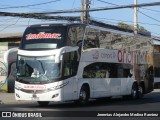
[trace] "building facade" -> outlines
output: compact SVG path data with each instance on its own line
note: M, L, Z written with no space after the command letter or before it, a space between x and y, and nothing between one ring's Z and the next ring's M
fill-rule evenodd
M16 75L15 71L16 73L15 68L15 64L14 66L15 63L10 63L13 64L12 67L9 68L9 69L13 68L11 69L15 69L14 70L8 70L8 65L4 62L4 55L9 49L13 48L18 47L21 40L22 34L23 33L18 33L14 34L6 34L0 35L0 88L1 92L2 90L10 92L13 92L14 88L14 78L12 78ZM8 71L11 71L9 74ZM11 74L13 75L8 75Z

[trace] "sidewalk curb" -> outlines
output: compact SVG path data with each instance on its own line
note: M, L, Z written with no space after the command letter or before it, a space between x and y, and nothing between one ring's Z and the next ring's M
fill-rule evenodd
M29 102L30 101L22 101L10 102L4 102L0 100L0 105L3 104L28 104L33 103L33 101Z

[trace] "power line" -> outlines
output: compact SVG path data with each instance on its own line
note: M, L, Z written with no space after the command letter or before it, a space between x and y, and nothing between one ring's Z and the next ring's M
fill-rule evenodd
M98 1L109 4L119 6L119 5L108 2L101 0L96 0ZM146 16L159 22L160 21L147 15L141 12L141 14L144 14ZM139 23L144 24L153 25L160 26L160 25L156 24L152 24L139 22ZM155 11L156 10L148 9L147 10ZM147 8L143 8L141 9L145 9ZM156 12L160 12L160 11L156 11ZM140 12L140 11L139 10L139 12ZM123 21L122 20L122 22L123 22ZM128 21L127 20L127 22L128 22ZM133 23L133 22L132 21L132 23Z
M119 5L111 3L101 0L96 0L98 1L109 4L119 6ZM160 12L160 11L149 9L140 7L142 8L140 9L144 9L156 12Z
M140 13L150 18L151 19L155 20L156 21L160 22L160 21L152 17L150 17L150 16L145 14L138 10ZM119 6L119 5L111 3L101 0L96 0L98 1L109 4ZM153 25L160 26L160 25L156 24L151 24L147 23L137 22L141 24ZM160 12L160 11L149 9L145 8L141 8L144 9L156 12ZM123 21L122 20L122 22L123 22Z
M62 11L47 12L37 13L16 13L4 12L0 12L0 16L6 16L19 17L28 18L41 19L54 20L52 19L59 20L64 20L75 21L79 21L80 19L79 17L75 17L61 16L46 16L46 14L51 14L55 13L53 14L64 13L69 13L80 12L84 12L87 10L62 10L64 11L60 10ZM135 6L133 5L121 5L123 6L110 7L96 8L88 10L89 11L95 11L108 10L119 9L128 8L132 8ZM148 3L142 4L138 4L137 7L149 6L153 6L160 5L160 2L155 2L153 3ZM6 29L8 27L10 27L8 26L5 28L3 29ZM95 21L94 23L96 23Z
M135 6L136 5L132 4L130 5L122 5L114 7L108 7L94 8L87 10L76 10L78 9L74 10L76 9L72 10L61 10L50 12L36 13L33 14L54 14L69 13L73 13L84 12L88 11L93 12L97 11L112 10L120 9L129 8L134 8ZM154 6L159 6L160 4L160 2L151 2L153 3L149 3L137 4L136 6L139 7Z
M47 16L42 14L30 13L18 13L4 12L0 12L0 16L4 16L17 17L27 18L42 19L52 19L63 20L74 21L79 20L79 17L71 16Z
M16 22L12 24L7 26L4 28L0 30L0 32L1 32L7 28L16 24L17 24L17 21L18 22L20 18L18 18Z
M92 12L96 11L109 10L121 9L128 8L132 8L136 6L132 4L133 5L124 5L113 7L108 7L94 8L87 10L78 10L76 9L72 10L74 9L70 10L61 10L50 12L43 12L37 13L39 12L35 13L14 13L4 12L0 12L0 16L8 16L12 15L10 16L16 16L17 14L18 18L20 16L35 16L50 14L56 14L67 13L71 13L84 12L88 11ZM149 3L137 4L137 7L141 7L152 6L159 6L160 4L160 2L152 2L154 3Z
M108 2L101 0L97 0L97 1L105 3L112 5L114 5L118 6L120 5ZM141 6L141 9L149 10L150 11L159 12L160 14L160 11L151 9L146 8L142 8Z
M151 9L145 8L140 8L143 9L151 11L160 13L160 11Z
M8 21L12 22L14 21L12 20L17 18L13 18L11 21L11 18L1 18L0 22L10 22Z
M133 23L133 21L127 21L114 19L103 18L97 17L93 17L95 18L108 20L114 20L112 21L122 22ZM153 24L149 23L139 22L141 24L151 25L156 26L160 26L159 24Z
M119 5L108 2L101 0L97 0L97 1L105 3L112 5L119 6Z
M13 6L0 8L0 9L4 9L17 8L29 7L33 6L37 6L51 3L56 2L61 0L53 0L55 1L51 1L42 3L29 5L19 6Z
M75 3L75 0L74 0L72 4L72 9Z
M156 18L151 17L148 15L147 15L144 13L138 10L138 12L149 18L158 22L160 22L160 20L154 19Z
M105 3L114 5L119 6L119 5L111 3L101 0L96 0L104 3ZM143 9L144 9L156 12L160 12L160 11L150 9L144 8L140 8ZM149 17L149 16L148 15L148 17ZM151 18L152 18L152 17L151 16ZM140 22L139 21L139 23L140 23Z
M107 20L107 23L111 23L113 26L113 24L116 25L118 24L116 22L108 21ZM150 33L157 35L160 35L160 34L153 32ZM158 25L156 26L160 26L160 25ZM95 20L97 21L96 18ZM106 24L106 21L104 21L105 22ZM102 20L101 22L103 22Z
M158 35L160 36L160 34L153 32L152 31L153 34Z

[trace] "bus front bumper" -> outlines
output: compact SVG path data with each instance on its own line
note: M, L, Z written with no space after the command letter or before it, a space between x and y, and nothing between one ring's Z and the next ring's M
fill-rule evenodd
M32 101L53 101L57 102L59 101L63 101L61 90L49 91L50 92L43 91L29 90L31 91L27 90L29 91L26 90L26 92L19 90L15 90L15 99L17 100Z

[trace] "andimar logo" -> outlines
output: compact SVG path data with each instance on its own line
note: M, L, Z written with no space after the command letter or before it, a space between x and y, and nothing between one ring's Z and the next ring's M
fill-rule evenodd
M99 52L98 51L94 51L96 52L92 54L93 59L96 60L99 58Z
M33 34L31 33L27 35L26 36L26 40L37 39L61 39L61 34L57 33L49 33L41 32L37 34Z

